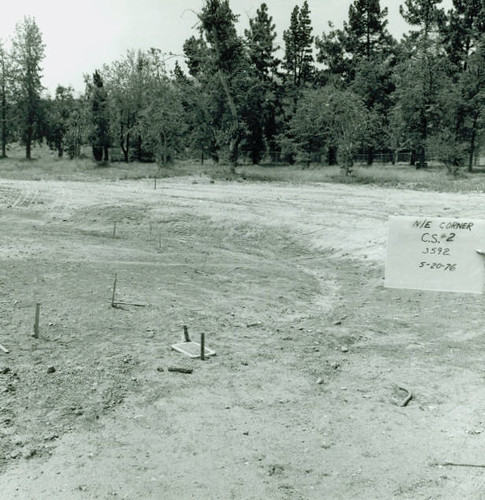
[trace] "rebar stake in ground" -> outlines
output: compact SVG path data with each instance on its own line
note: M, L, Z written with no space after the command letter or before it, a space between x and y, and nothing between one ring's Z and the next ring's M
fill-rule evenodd
M112 297L111 305L112 307L116 307L115 298L116 288L117 278L117 274L115 274L113 286Z
M40 308L41 304L37 302L36 307L35 317L34 330L34 337L37 338L39 337L39 333L40 327L39 329L40 315Z
M399 387L399 389L407 393L407 397L401 402L400 406L402 407L406 407L413 397L413 394L407 389L403 387Z
M183 328L184 332L184 341L186 342L190 342L190 340L188 332L188 328L185 324Z

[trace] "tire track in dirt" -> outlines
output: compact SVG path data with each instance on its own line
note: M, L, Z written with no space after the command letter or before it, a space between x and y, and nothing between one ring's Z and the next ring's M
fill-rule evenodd
M477 471L444 470L428 465L444 456L456 461L479 457L483 441L481 409L483 373L480 357L483 342L479 335L461 335L457 329L483 331L479 298L383 290L382 279L387 215L396 213L485 217L479 196L436 194L330 185L312 186L225 184L203 185L167 180L158 194L144 182L108 183L42 183L39 196L58 218L47 227L53 265L45 258L43 273L58 285L60 296L81 319L88 309L90 318L70 323L59 313L53 332L69 332L70 350L77 336L96 342L100 360L108 353L123 367L123 346L131 350L130 378L120 381L134 386L125 402L98 421L88 419L60 438L51 458L17 460L0 479L2 489L9 498L101 498L116 494L120 498L159 498L161 490L169 498L256 498L437 498L444 491L472 498L481 484ZM155 370L161 365L186 362L167 349L177 332L187 320L196 334L203 328L219 355L205 364L195 364L194 377L179 377ZM90 293L109 296L110 286L97 282L97 276L109 277L116 266L125 272L121 284L134 296L145 292L163 305L138 311L111 311L88 300ZM120 239L82 234L96 217L101 229L116 215L118 206L122 216L139 207L136 217L144 227L130 224ZM179 216L166 232L166 254L156 252L154 242L146 240L148 222ZM396 383L411 388L416 398L404 409L394 402ZM28 283L29 269L14 266L39 263L26 257L12 262L19 284ZM202 267L207 249L210 255L202 273L180 274L176 258ZM75 344L78 348L70 366L81 365L86 344ZM79 281L82 293L73 295L63 275ZM132 254L138 245L141 259L152 255L153 261L145 266ZM109 313L111 325L100 332L99 322ZM238 267L232 280L226 271L233 261ZM33 235L21 232L20 245ZM153 273L158 263L164 272L159 276Z

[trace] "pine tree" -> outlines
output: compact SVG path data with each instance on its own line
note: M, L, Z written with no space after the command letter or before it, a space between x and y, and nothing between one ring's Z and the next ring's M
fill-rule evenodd
M453 7L448 13L445 26L443 28L443 43L451 65L451 75L456 86L457 98L452 104L455 111L454 141L467 144L468 170L472 172L478 135L481 124L480 118L483 113L483 100L482 96L483 76L480 66L483 62L483 50L482 43L485 30L485 0L453 0Z
M285 53L283 63L283 67L286 71L287 78L297 88L311 81L314 75L314 71L313 46L314 38L311 33L313 29L311 25L310 12L307 1L305 0L301 8L295 6L291 14L289 30L284 31L283 36L285 44Z
M2 40L0 40L0 123L1 157L4 158L7 156L6 152L8 140L11 135L11 121L10 116L12 93L12 72L11 61L9 55L6 51Z
M345 43L345 48L351 59L351 74L352 82L350 86L351 90L362 97L368 112L368 118L367 135L365 147L368 166L373 163L375 149L384 149L386 145L384 141L388 119L387 115L391 104L390 96L394 89L392 78L394 41L387 29L387 8L381 9L380 0L356 0L349 8L349 23L344 23Z
M245 31L250 62L260 80L265 81L273 80L277 74L280 61L275 57L275 53L278 51L279 47L275 45L275 40L277 36L273 19L268 13L268 7L266 3L262 3L256 13L256 17L249 19L250 28Z
M66 146L65 140L71 116L75 108L73 90L71 87L65 87L58 85L56 89L54 100L49 102L48 112L47 135L47 141L50 148L56 150L59 158L63 157Z
M102 77L97 69L92 76L91 98L92 112L92 127L91 140L93 155L97 162L108 161L109 157L110 136L109 129L109 120L107 106L107 96Z
M385 132L388 122L388 114L391 104L390 96L394 89L392 78L392 73L394 62L394 48L396 43L387 30L387 9L381 9L379 0L355 0L349 7L348 19L342 30L333 30L328 34L323 34L322 38L317 39L318 55L318 61L326 64L333 77L337 76L346 87L362 97L368 112L367 116L368 122L366 142L362 145L362 149L366 151L368 164L372 165L375 149L385 149Z
M317 38L316 43L319 50L317 57L318 62L325 63L332 74L341 76L346 84L350 84L355 78L358 65L368 61L373 65L377 64L390 56L396 43L387 29L387 22L388 8L381 9L379 0L356 0L349 6L348 22L344 22L343 30L333 29L327 34L323 34L321 38Z
M207 66L210 56L208 52L208 48L206 43L202 36L196 37L192 36L184 42L183 49L187 66L188 66L189 74L194 77L199 77Z
M222 93L226 99L231 118L225 129L229 144L231 168L234 173L237 164L239 155L239 148L243 135L243 125L241 119L241 107L244 96L244 90L241 85L244 74L243 69L246 65L245 55L242 41L237 34L235 24L238 18L230 8L228 0L206 0L206 3L199 17L201 24L201 32L205 37L207 45L206 59L203 61L206 73L206 83L212 87L215 83L213 78L215 74L222 89ZM218 120L222 118L225 111L220 109Z
M344 30L346 34L346 40L345 47L347 51L354 59L359 58L363 58L367 60L374 59L379 54L388 52L389 48L392 44L392 38L387 30L387 22L388 8L381 9L380 4L380 0L356 0L349 8L348 23L344 23Z
M228 0L206 0L206 4L203 9L199 17L201 21L201 27L208 43L212 50L212 61L217 70L221 71L226 75L231 75L238 67L244 55L242 40L238 37L235 25L238 19L237 15L233 14Z
M448 13L445 26L443 28L443 43L448 54L450 61L456 66L459 71L467 69L467 63L470 56L477 48L481 37L485 29L485 4L484 0L453 0L453 7Z
M444 13L438 6L442 0L405 0L405 6L400 5L400 12L403 17L411 26L416 26L416 30L412 31L405 42L408 52L408 58L401 66L401 70L408 72L408 76L403 75L401 83L408 86L411 91L410 96L415 95L413 103L415 117L413 133L414 137L413 146L416 150L418 161L417 169L425 166L426 150L433 110L436 109L437 98L441 84L438 75L443 66L440 57L441 46L439 36L444 20ZM402 89L401 95L409 95L408 90Z
M248 92L243 112L243 118L247 125L247 131L245 135L245 145L249 150L251 159L254 164L258 164L267 143L271 149L275 147L274 140L277 131L276 118L276 109L278 105L278 89L279 85L277 81L278 69L280 61L274 56L279 47L274 44L276 37L275 26L272 18L268 13L268 6L264 2L257 11L256 17L249 19L250 29L245 30L251 73L254 81Z
M40 138L42 126L42 117L41 94L42 89L40 64L45 56L45 48L40 30L34 18L26 17L16 25L12 46L12 56L14 63L14 75L16 83L16 98L19 112L18 116L21 139L26 147L26 158L31 159L31 149L33 141Z
M426 49L430 49L429 45L438 33L444 21L445 16L443 10L437 7L443 0L405 0L405 5L400 5L400 13L406 22L412 26L417 27L417 31L412 33L411 37L418 40L420 44Z

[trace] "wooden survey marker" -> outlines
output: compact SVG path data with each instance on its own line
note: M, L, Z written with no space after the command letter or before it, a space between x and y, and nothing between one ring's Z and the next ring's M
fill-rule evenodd
M385 287L468 293L482 293L483 289L485 258L476 251L485 248L485 220L412 217L390 217L385 277Z

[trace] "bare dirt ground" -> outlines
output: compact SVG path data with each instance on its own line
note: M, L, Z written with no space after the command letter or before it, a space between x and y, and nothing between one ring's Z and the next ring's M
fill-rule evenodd
M383 289L387 225L389 214L485 218L483 194L444 194L328 184L313 185L263 184L184 178L164 181L155 191L149 180L108 182L0 181L0 341L11 353L0 352L0 498L5 499L432 499L485 499L485 321L483 296ZM171 349L171 344L182 340L184 324L195 342L204 331L207 346L218 353L206 361L189 359ZM110 303L115 272L117 276L117 300L146 305L112 308ZM40 338L32 338L36 302L41 303ZM167 371L170 366L192 368L191 375ZM414 397L405 407L406 390Z

